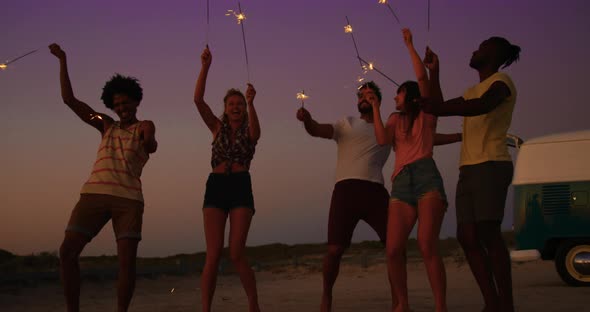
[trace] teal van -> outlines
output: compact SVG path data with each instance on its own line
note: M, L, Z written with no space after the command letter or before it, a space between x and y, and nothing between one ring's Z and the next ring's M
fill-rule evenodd
M518 152L513 181L514 191L514 229L516 249L511 252L512 261L525 261L539 259L554 260L556 269L560 277L568 284L574 286L590 286L590 130L550 135L528 140L521 145L516 144Z

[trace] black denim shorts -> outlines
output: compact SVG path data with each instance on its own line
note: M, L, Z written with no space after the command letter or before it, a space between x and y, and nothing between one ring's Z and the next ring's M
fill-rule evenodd
M227 174L223 173L211 173L208 178L207 182L203 208L216 208L221 209L228 213L232 208L244 207L249 208L255 211L253 198L251 177L248 171L244 172L240 172Z

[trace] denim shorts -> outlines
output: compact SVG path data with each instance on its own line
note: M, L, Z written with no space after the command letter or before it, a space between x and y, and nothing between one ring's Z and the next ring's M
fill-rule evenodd
M203 208L217 208L223 210L228 213L231 209L241 207L250 208L253 212L255 211L250 172L240 172L227 174L221 173L211 173L208 178L206 186L206 190L204 198Z
M391 201L399 200L416 208L419 200L427 193L435 191L438 192L446 207L448 205L442 178L433 158L423 158L405 166L395 177L392 184Z

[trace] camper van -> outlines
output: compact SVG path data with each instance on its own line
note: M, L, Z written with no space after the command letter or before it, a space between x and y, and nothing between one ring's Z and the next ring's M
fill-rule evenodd
M512 261L524 261L537 259L554 260L556 269L563 281L572 286L590 286L590 130L550 135L529 140L517 147L518 153L513 179L514 193L514 231L517 248L511 252Z

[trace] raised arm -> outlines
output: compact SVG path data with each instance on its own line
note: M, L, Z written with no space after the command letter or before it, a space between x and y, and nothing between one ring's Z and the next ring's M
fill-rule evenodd
M434 139L434 145L436 146L441 145L445 145L454 143L462 141L462 133L446 134L442 134L436 133Z
M371 102L373 114L373 121L376 138L378 144L382 146L384 145L393 144L394 134L394 129L392 124L388 119L387 126L384 126L381 118L380 107L380 102L377 98L373 98L368 100Z
M297 113L297 119L303 122L306 130L310 135L314 137L318 137L328 139L332 139L334 136L334 127L330 124L320 124L312 118L310 113L304 108L300 108Z
M439 74L440 72L439 61L438 57L428 46L425 53L424 64L429 71L429 90L430 96L441 102L444 101L442 91L440 85L440 79Z
M427 75L425 66L422 61L415 48L413 44L413 39L412 34L410 30L405 27L402 31L404 40L404 44L405 43L411 58L412 63L415 73L420 92L422 97L430 97L429 84L429 79Z
M256 94L256 90L254 88L252 84L248 83L248 87L246 93L247 105L248 109L249 129L249 134L251 142L254 144L259 140L261 133L260 126L257 114L254 105L254 99Z
M201 56L201 60L202 66L195 88L194 97L194 102L203 120L207 126L213 134L217 133L217 132L221 126L221 121L213 113L210 108L204 100L204 96L208 72L212 61L212 56L208 47L204 49L204 50Z
M103 133L113 121L108 115L98 113L85 103L77 99L74 94L69 77L68 71L66 54L58 44L53 43L49 47L51 53L59 59L60 65L60 83L62 100L81 120Z
M496 81L491 86L480 98L466 100L462 97L460 97L443 102L439 100L422 98L419 101L423 111L439 116L475 116L485 114L490 112L503 102L506 98L510 96L511 92L509 88L504 82Z

